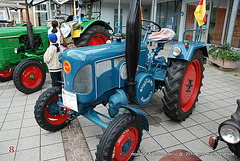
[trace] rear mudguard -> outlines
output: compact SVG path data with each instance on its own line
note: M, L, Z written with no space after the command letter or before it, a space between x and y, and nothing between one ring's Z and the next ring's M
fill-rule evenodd
M28 54L27 54L25 54L26 59L33 59L38 61L42 63L46 71L47 74L49 71L47 66L43 59L43 55Z
M189 41L188 44L189 44L187 48L186 49L185 44L182 43L176 44L173 46L168 56L168 59L179 59L184 60L191 61L193 55L196 49L197 50L201 50L204 57L208 57L208 52L206 47L206 43L202 42ZM172 52L175 47L179 47L181 50L181 55L177 57L175 57L172 53Z
M139 118L140 118L141 122L142 122L143 128L144 129L147 131L149 131L149 122L147 117L145 113L138 109L128 106L121 106L124 108L129 110L131 114Z

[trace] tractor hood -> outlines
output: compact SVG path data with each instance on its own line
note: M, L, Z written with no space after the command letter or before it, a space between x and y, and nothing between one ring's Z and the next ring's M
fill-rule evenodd
M0 33L0 39L5 38L15 37L19 37L23 35L27 35L27 28L25 27L10 27L8 28L1 28ZM44 26L42 27L33 27L33 33L35 34L40 33L47 32L50 27Z

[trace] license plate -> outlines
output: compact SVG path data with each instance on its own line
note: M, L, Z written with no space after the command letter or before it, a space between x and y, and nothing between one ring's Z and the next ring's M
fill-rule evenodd
M62 88L62 93L63 105L66 106L75 111L78 112L77 97L75 93L72 93L63 89Z

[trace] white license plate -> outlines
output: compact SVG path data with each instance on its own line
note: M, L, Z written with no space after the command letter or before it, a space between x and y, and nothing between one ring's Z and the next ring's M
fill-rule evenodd
M63 105L66 106L75 111L78 112L77 97L75 93L72 93L67 91L63 89L62 88L62 93Z

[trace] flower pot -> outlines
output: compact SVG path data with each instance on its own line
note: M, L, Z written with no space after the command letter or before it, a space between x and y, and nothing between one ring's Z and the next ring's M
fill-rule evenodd
M210 54L209 56L209 62L210 62L217 65L222 68L225 69L235 69L236 67L236 61L224 60L220 58L216 58L211 56Z

